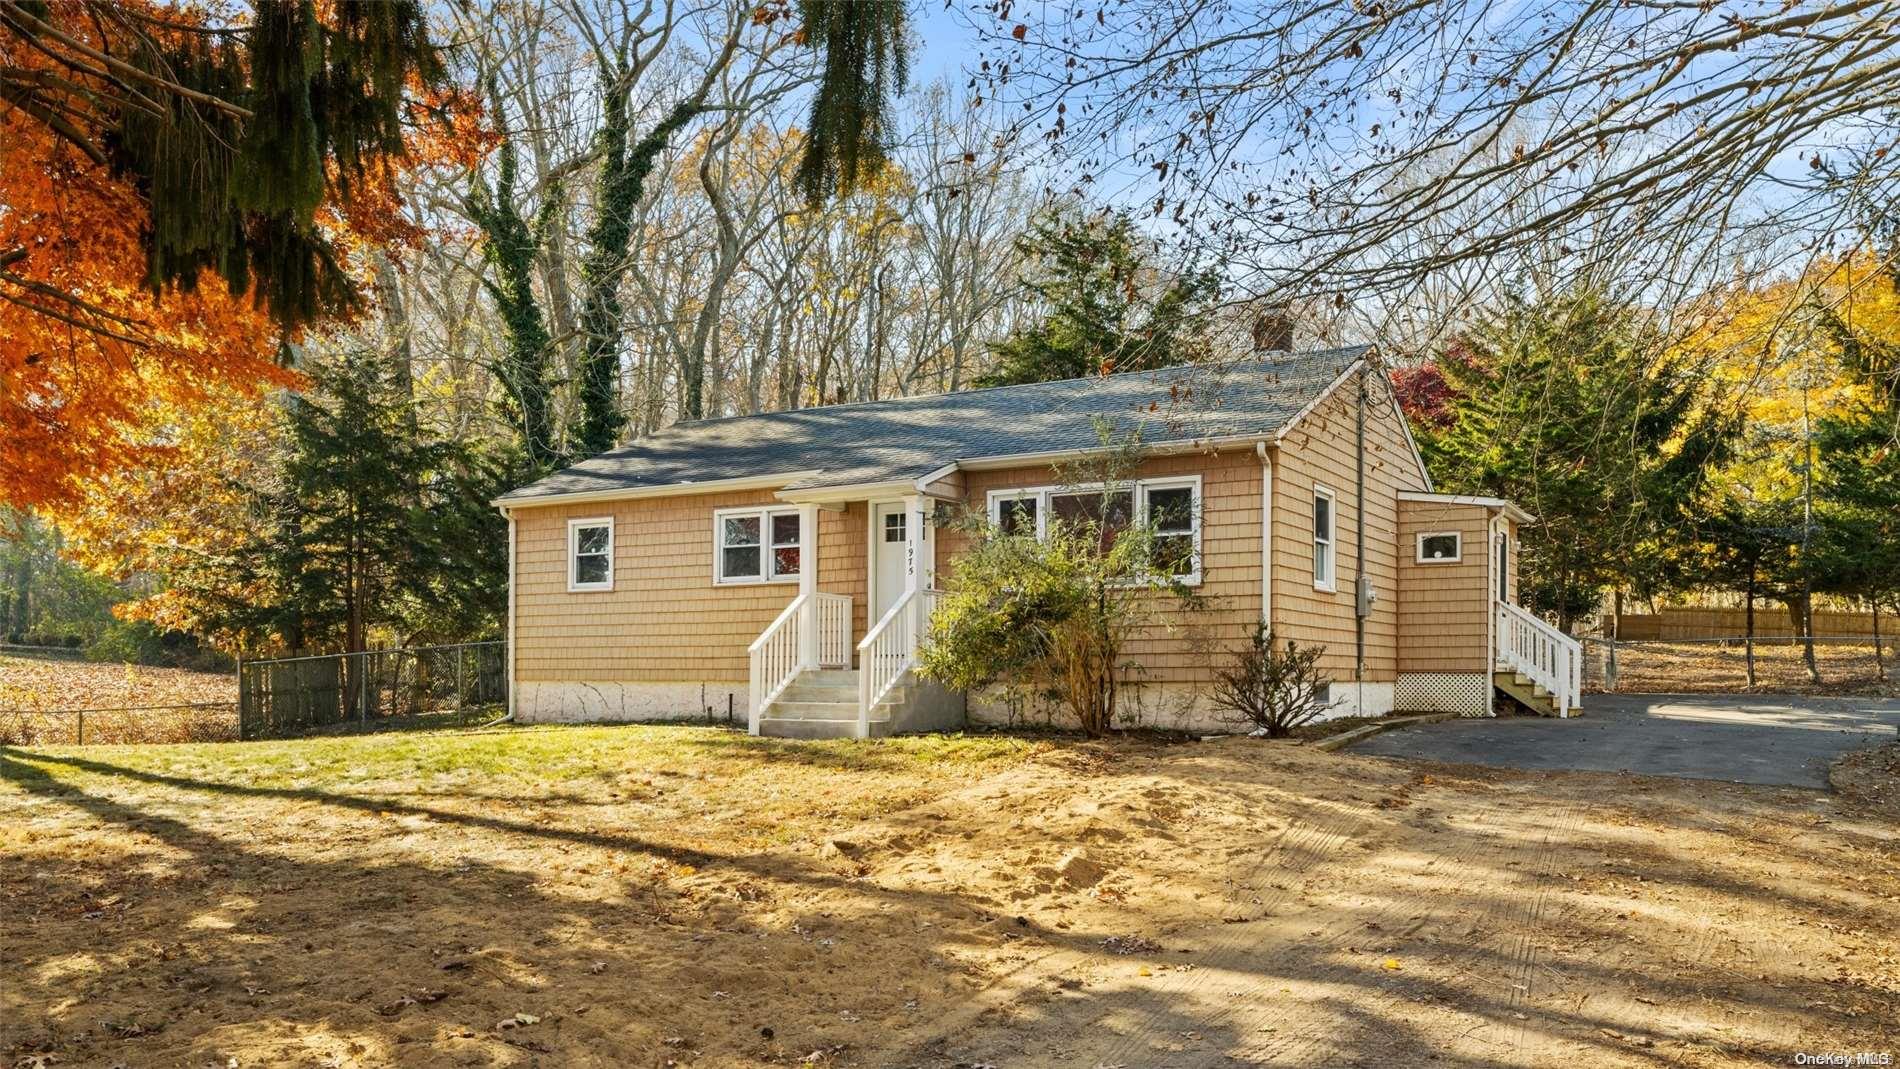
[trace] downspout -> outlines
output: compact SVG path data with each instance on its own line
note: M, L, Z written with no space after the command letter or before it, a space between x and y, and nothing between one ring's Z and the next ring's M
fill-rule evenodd
M1359 374L1356 412L1355 601L1355 662L1354 666L1355 696L1358 715L1365 715L1364 695L1365 625L1370 609L1371 590L1365 572L1365 513L1366 495L1365 491L1366 413L1367 404L1366 371L1363 367Z
M1273 464L1266 441L1256 441L1256 453L1261 465L1262 506L1261 511L1262 532L1261 547L1261 578L1260 621L1271 633L1273 629L1272 606L1272 533L1273 511Z

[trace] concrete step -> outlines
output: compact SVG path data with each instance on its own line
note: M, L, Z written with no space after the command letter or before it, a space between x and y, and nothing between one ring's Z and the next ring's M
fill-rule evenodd
M856 702L825 702L781 699L766 707L764 715L782 719L844 719L857 720L858 708Z
M848 719L827 719L783 718L776 715L768 715L760 720L760 735L767 737L808 740L855 738L858 725L855 715ZM871 737L882 737L890 735L890 719L873 719L869 725Z
M788 686L778 700L782 701L850 703L854 708L859 700L859 689L857 685L846 686L813 684L801 679ZM901 685L892 689L880 704L900 703L907 699L907 689Z
M832 668L806 669L800 676L797 683L810 683L823 686L847 686L855 690L859 684L859 673L856 669Z

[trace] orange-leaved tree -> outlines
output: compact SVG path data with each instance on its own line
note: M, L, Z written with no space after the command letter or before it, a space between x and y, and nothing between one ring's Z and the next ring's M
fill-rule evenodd
M414 128L440 87L441 71L413 0L259 0L243 22L218 22L207 11L139 0L25 0L0 5L0 438L0 505L55 506L75 500L80 482L145 460L168 443L158 413L224 391L250 391L295 382L274 360L281 344L312 324L348 317L361 305L348 262L350 223L363 224L355 240L378 244L400 236L389 175L408 156Z

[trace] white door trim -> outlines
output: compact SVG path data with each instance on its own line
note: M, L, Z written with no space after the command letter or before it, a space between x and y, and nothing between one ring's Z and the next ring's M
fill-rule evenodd
M877 623L880 617L878 605L878 554L882 536L882 529L878 521L879 509L884 506L893 505L903 508L906 500L901 497L868 500L867 505L867 573L866 627L867 631Z

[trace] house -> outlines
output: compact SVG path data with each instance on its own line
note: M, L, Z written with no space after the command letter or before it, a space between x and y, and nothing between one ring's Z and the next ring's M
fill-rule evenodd
M1515 605L1518 527L1532 518L1506 500L1436 494L1375 354L1365 347L1273 355L1228 363L681 423L553 474L496 500L509 519L510 708L520 721L632 720L735 713L756 733L802 737L865 736L1042 715L947 691L911 671L937 586L964 548L965 531L942 522L947 510L966 507L1042 526L1100 490L1063 486L1054 466L1101 449L1098 419L1143 442L1140 465L1127 487L1129 507L1193 549L1186 579L1207 601L1190 631L1156 629L1136 643L1123 722L1210 730L1223 723L1203 693L1214 663L1264 617L1280 636L1323 646L1338 716L1420 710L1489 716L1496 688L1559 716L1576 706L1580 660L1575 642Z

